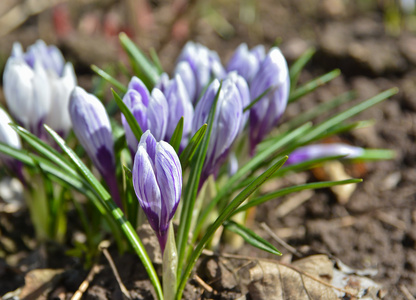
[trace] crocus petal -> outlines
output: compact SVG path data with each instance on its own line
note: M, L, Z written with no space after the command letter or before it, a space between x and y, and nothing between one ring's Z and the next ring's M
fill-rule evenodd
M75 73L73 67L71 63L67 63L64 68L63 72L62 77L50 76L49 78L51 85L51 107L45 123L46 123L52 128L62 136L65 138L70 129L72 124L70 118L68 108L67 110L71 92L75 87L77 83Z
M146 107L147 107L149 102L150 96L150 94L146 86L145 85L138 77L134 76L133 76L128 86L128 90L132 90L130 89L137 91L141 96L142 97L141 100Z
M189 97L192 103L195 103L194 100L196 97L196 83L194 75L189 63L186 61L182 61L177 64L177 65L174 72L175 75L179 75L181 78L186 87Z
M157 141L162 140L165 136L167 127L168 115L168 105L166 99L164 95L160 90L155 88L152 92L147 112L148 123L148 127L151 131Z

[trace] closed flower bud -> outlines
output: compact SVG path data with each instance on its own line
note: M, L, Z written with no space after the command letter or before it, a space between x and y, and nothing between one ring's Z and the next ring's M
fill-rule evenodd
M133 77L129 85L128 90L123 99L123 101L130 110L143 131L150 130L154 136L158 141L163 139L165 137L168 117L168 106L164 94L157 88L153 89L151 95L141 80L136 77ZM125 118L122 114L122 123L126 133L126 140L131 152L135 154L138 143Z
M251 101L253 101L264 92L269 89L269 92L250 109L250 139L252 152L259 142L271 131L278 121L285 110L288 101L290 86L290 81L288 67L285 59L279 48L272 48L268 53L261 65L259 70L254 77L250 86Z
M192 122L194 111L193 107L185 86L180 76L181 75L175 75L175 77L168 82L164 95L165 94L167 102L169 108L168 113L168 118L166 134L164 140L169 142L179 121L183 117L184 119L182 140L180 149L184 149L186 147L187 141L192 128Z
M240 131L243 120L243 105L240 93L235 83L230 78L226 78L223 82L219 95L212 127L211 135L203 170L201 183L211 174L215 174L218 170L220 166L225 160L232 144ZM193 124L193 131L194 133L206 122L220 85L219 80L214 80L210 85L195 109Z
M236 71L241 76L249 83L255 75L259 69L259 67L264 58L264 47L258 46L251 51L250 52L248 48L246 43L242 43L236 50L231 58L228 63L227 68L227 72ZM263 49L263 56L261 50L261 49Z
M364 149L359 147L338 143L332 143L330 144L317 144L301 147L295 150L290 154L286 164L295 164L310 160L327 157L334 156L345 156L345 158L356 158L364 153Z
M182 61L177 64L177 65L175 69L174 74L180 76L187 89L188 94L190 99L192 103L194 103L194 99L198 96L196 96L197 91L196 90L196 79L192 70L189 63L186 61Z
M148 218L150 224L157 236L163 254L166 243L169 225L177 209L180 200L182 187L182 171L179 159L173 148L167 143L163 141L157 142L150 132L146 131L142 136L136 152L132 173L133 183L134 189L140 205Z
M76 85L76 79L72 64L66 63L59 49L54 46L47 46L43 41L38 40L35 44L29 47L25 54L20 44L16 42L13 46L12 54L7 63L3 77L6 101L10 111L17 121L41 138L43 134L42 126L44 122L50 126L62 136L65 137L71 127L70 119L68 109L68 105L70 94Z
M83 88L76 87L71 94L69 105L69 111L75 134L95 166L108 184L112 196L119 206L121 205L118 192L115 174L116 168L115 164L114 145L109 117L102 103L92 94L87 93Z
M196 83L195 93L192 102L195 104L198 100L202 92L213 78L223 79L225 76L225 71L216 52L210 50L204 46L200 44L192 42L188 42L183 49L178 59L178 63L184 61L188 62L195 78L195 85Z

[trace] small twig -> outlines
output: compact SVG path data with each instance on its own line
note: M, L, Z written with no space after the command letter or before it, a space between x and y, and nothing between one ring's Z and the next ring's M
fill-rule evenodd
M407 300L416 300L416 299L410 292L406 286L402 284L400 284L399 287L402 293L403 293Z
M78 289L72 297L71 300L77 300L81 299L83 295L88 288L90 283L93 279L96 274L101 271L103 267L102 266L94 265L91 269L86 278L81 284Z
M287 243L275 234L272 230L265 222L261 223L261 227L278 243L285 248L291 253L299 257L303 257L302 253L301 253L296 249Z
M207 291L210 293L216 293L213 288L209 285L197 275L195 273L194 278L198 283L200 285Z
M99 246L106 258L109 264L118 283L121 291L126 298L128 299L132 299L130 294L129 292L123 283L115 265L115 264L110 254L107 249L109 245L109 241L102 241Z
M397 228L397 229L401 230L405 230L406 228L406 223L403 221L396 218L392 215L386 213L382 211L377 211L376 213L376 217L382 222Z

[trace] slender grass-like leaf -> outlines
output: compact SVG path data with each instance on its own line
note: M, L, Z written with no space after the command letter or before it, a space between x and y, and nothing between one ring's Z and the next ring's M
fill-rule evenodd
M189 141L188 144L182 152L180 156L179 157L183 171L188 167L189 163L199 146L202 140L205 135L207 128L207 124L205 124L201 126L201 127L194 135Z
M339 106L355 98L357 93L350 91L336 97L330 101L325 102L315 106L311 109L305 112L300 114L293 118L289 121L283 124L278 128L283 131L287 131L297 127L304 123L310 121L326 112Z
M91 65L91 68L94 72L105 80L107 81L120 91L120 92L125 93L127 92L127 87L119 81L106 72L95 65Z
M225 209L221 211L219 216L214 222L207 230L205 234L199 242L194 250L191 254L190 259L182 276L180 282L177 292L176 297L177 300L181 299L183 291L185 287L187 281L193 269L198 258L201 254L203 250L218 228L222 225L224 221L228 219L235 210L254 192L274 173L284 164L288 157L284 157L270 168L258 177L236 196Z
M267 89L262 93L248 105L243 109L243 112L245 112L249 110L259 101L266 95L268 94L271 89L272 88L269 88Z
M312 139L330 128L339 124L345 120L359 113L380 102L381 102L394 95L398 92L398 88L392 88L381 93L344 111L333 117L332 117L311 129L310 132L306 133L299 141L299 143L304 143Z
M265 160L267 162L272 155L281 148L290 143L297 138L301 136L308 130L311 128L311 124L308 123L281 137L277 138L273 144L263 151L257 154L249 161L236 172L227 182L226 186L220 189L216 197L210 201L207 207L203 211L198 220L195 230L193 240L194 242L210 213L220 200L225 199L226 195L228 195L235 191L234 185L246 175L250 172L256 171L260 165L264 164ZM254 179L244 180L244 186L250 183Z
M155 66L157 70L159 75L163 73L164 71L157 53L153 47L151 49L150 47L149 53L154 65Z
M306 50L294 63L290 68L289 70L291 85L292 90L295 89L299 77L301 72L305 66L310 60L313 56L317 50L313 47L311 47Z
M176 152L180 151L179 150L182 139L183 129L184 119L182 116L176 127L170 140L170 143Z
M122 231L137 254L142 262L154 287L159 299L163 299L163 293L159 279L150 259L142 243L135 230L127 220L122 212L120 208L118 208L107 191L84 164L78 156L66 145L64 140L55 132L49 127L46 124L45 127L48 132L61 148L67 154L77 167L81 173L99 196L99 198L111 214L114 219L120 226Z
M131 40L125 33L120 33L119 38L122 46L128 55L130 59L137 74L136 74L143 82L147 87L150 91L154 87L159 77L158 70L149 60L144 54Z
M396 152L392 150L384 149L365 149L363 154L358 157L353 159L354 160L387 160L394 159L396 156Z
M225 221L223 225L226 229L239 235L248 243L257 248L270 253L277 255L282 255L282 253L270 243L261 237L251 230L244 226L233 221L229 220L230 221Z
M304 190L310 190L315 189L328 188L333 186L349 184L358 183L362 182L362 179L346 179L348 180L334 181L330 181L311 183L284 188L274 192L255 198L251 200L247 203L243 205L233 212L233 215L246 210L252 207L254 207L266 202L288 194Z
M307 94L311 92L330 81L339 76L341 73L339 69L336 69L315 79L296 89L290 94L288 102L293 102L297 100Z
M207 132L204 136L200 146L193 161L193 163L183 197L183 204L179 226L177 234L178 256L178 279L182 274L182 269L186 255L187 244L192 220L192 216L196 198L200 182L200 179L207 151L209 145L210 137L215 116L217 104L222 86L222 82L221 82L217 92L208 117L207 124Z
M14 124L9 124L19 135L39 153L50 160L55 163L64 170L70 174L74 176L79 177L79 175L75 172L73 167L64 159L63 155L46 143L25 129L21 127Z
M2 153L12 158L14 158L20 161L26 165L31 167L35 167L36 165L35 163L26 150L18 149L10 146L2 142L0 142L0 153Z
M120 110L123 114L133 133L137 140L139 142L143 133L143 132L140 126L130 110L123 101L117 93L112 89L111 90L112 92L115 100Z

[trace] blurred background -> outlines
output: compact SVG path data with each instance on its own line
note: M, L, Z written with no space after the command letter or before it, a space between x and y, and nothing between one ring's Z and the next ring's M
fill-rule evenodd
M225 65L236 47L243 42L252 47L258 44L279 45L290 64L311 46L317 53L301 75L300 82L304 83L335 68L340 68L342 75L317 91L288 107L284 118L294 118L297 113L352 89L357 92L357 101L369 98L384 90L396 86L401 90L395 97L362 114L359 118L375 120L375 126L355 131L339 138L358 146L393 149L398 154L394 161L371 163L347 170L352 176L362 177L364 181L351 196L347 204L340 204L330 191L314 192L309 201L289 214L278 217L274 207L260 208L256 219L258 223L266 221L280 237L296 247L307 246L315 250L333 254L352 267L377 269L376 279L389 289L389 299L415 299L408 296L416 295L416 168L416 19L414 1L374 0L210 0L70 0L0 0L0 70L2 70L15 41L21 42L24 48L40 39L59 47L66 58L74 64L80 86L90 90L94 88L96 79L89 65L94 64L119 76L120 80L127 84L128 79L119 72L120 62L128 62L118 40L118 34L125 31L146 54L153 49L157 52L165 70L170 73L183 46L188 40L197 41L218 52ZM299 179L305 181L320 179L316 171ZM4 105L4 96L0 91L0 101ZM255 231L261 230L258 225L253 224Z

